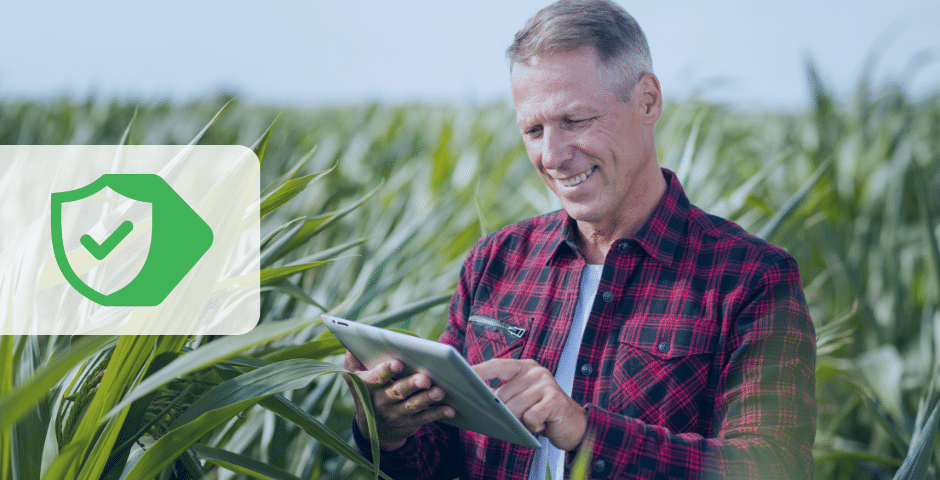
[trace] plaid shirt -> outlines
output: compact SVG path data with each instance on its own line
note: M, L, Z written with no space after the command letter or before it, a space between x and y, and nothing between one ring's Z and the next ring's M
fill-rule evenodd
M597 295L588 320L577 361L572 397L589 412L588 433L594 437L590 477L637 479L725 477L746 478L813 478L812 446L815 432L815 337L795 261L787 252L745 232L736 224L704 213L690 204L674 174L663 169L669 187L655 213L634 237L615 242L607 255ZM571 324L585 261L574 244L573 224L563 210L509 226L480 240L467 257L449 312L449 325L439 341L455 346L473 365L492 358L532 358L554 373ZM420 430L399 451L381 455L382 470L400 479L524 479L533 458L533 450L433 422ZM368 454L368 443L356 434L358 446Z

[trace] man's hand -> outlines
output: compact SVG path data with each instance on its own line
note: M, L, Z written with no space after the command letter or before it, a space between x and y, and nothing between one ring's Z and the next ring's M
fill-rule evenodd
M397 360L387 361L370 370L366 369L352 354L347 351L344 365L346 369L357 374L365 383L369 391L376 417L379 444L383 450L392 451L401 448L409 438L423 425L444 418L454 418L455 412L452 407L435 404L444 398L444 393L439 387L433 386L430 378L425 374L417 373L404 379L394 380L395 376L403 370L403 364ZM356 407L356 423L359 430L365 437L369 438L366 416L358 396L354 395ZM345 379L352 389L351 381L345 373Z
M497 395L517 418L533 433L543 435L556 447L565 451L573 450L579 446L587 430L587 415L584 409L561 389L551 372L546 369L533 360L499 359L492 359L472 367L474 371L486 381L496 378L506 382L495 391Z

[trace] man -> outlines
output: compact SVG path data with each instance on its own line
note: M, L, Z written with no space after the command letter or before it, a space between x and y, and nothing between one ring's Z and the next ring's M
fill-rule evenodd
M350 354L345 365L368 382L378 419L383 470L399 478L542 479L548 466L554 479L561 479L579 447L590 448L592 478L813 477L811 447L815 431L815 339L795 262L785 251L749 234L731 222L706 214L690 204L674 174L658 166L653 129L663 107L660 85L652 70L646 38L630 14L608 0L563 0L541 10L518 34L508 50L513 100L527 153L535 168L562 203L563 210L512 225L480 240L467 256L449 312L449 323L440 340L462 351L477 372L531 431L542 436L543 449L536 451L432 422L455 414L452 408L439 405L444 393L423 374L394 379L403 366L395 360L368 371ZM357 407L356 443L366 452L369 447L362 409Z

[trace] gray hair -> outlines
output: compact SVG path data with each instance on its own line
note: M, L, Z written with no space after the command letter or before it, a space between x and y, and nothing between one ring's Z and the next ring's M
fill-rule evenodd
M623 8L609 0L559 0L536 13L516 35L506 54L510 62L510 71L514 63L523 62L535 56L556 52L567 52L587 46L594 46L602 64L618 85L620 98L624 101L629 100L632 89L643 74L652 72L652 62L646 37L636 20Z

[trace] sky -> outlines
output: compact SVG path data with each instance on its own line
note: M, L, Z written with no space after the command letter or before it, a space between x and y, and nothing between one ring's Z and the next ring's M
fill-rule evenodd
M38 0L31 2L4 2L0 7L0 98L47 99L59 96L188 101L226 91L248 102L289 107L381 101L482 102L509 98L508 65L503 52L529 16L550 2L543 0L449 2L444 0L264 2L205 0L194 2L171 0L156 2L95 1L83 2ZM745 108L803 108L809 101L805 63L811 58L838 95L849 95L865 69L876 82L901 81L916 98L940 90L940 2L933 0L895 0L757 2L750 0L643 2L619 0L645 30L665 97L678 100L694 96ZM929 51L933 58L920 68L910 68ZM874 68L866 69L866 57L877 52Z

